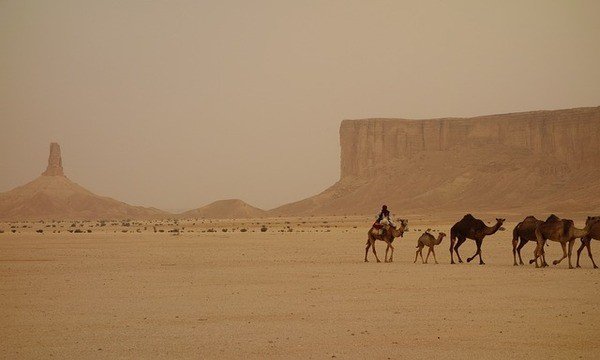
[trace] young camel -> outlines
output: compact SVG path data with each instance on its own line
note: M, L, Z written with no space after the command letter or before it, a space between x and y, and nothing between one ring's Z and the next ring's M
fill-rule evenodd
M579 268L580 266L579 262L581 253L584 247L587 248L588 255L592 262L594 269L597 269L598 267L594 261L591 251L591 240L593 239L600 240L600 215L595 217L588 217L586 221L586 226L590 225L590 230L588 235L581 238L581 245L577 251L577 260L576 267Z
M591 224L587 224L584 229L579 229L574 226L574 221L567 219L560 219L554 215L551 215L546 221L538 226L535 231L537 244L534 254L534 259L530 260L530 264L534 262L536 263L536 267L538 268L537 259L542 256L543 251L543 247L547 240L555 241L561 244L563 251L563 255L560 259L552 261L554 265L559 264L563 259L568 257L569 265L569 269L573 269L571 261L572 249L576 239L584 237L588 235ZM568 245L568 253L567 250L567 243Z
M373 227L369 230L368 235L368 239L366 243L365 255L364 262L368 262L367 256L368 254L369 248L372 248L373 253L378 263L380 262L375 249L375 241L378 240L386 242L387 246L385 256L385 262L393 262L393 258L394 248L392 245L394 238L402 237L404 232L407 228L408 220L404 219L399 219L400 225L395 228L391 227L389 224L384 224L384 231L383 236L378 230ZM391 255L388 261L388 252L391 248Z
M422 263L427 264L428 258L431 252L433 255L435 261L435 264L438 264L434 250L434 246L439 245L442 241L446 234L442 232L438 234L437 239L429 233L430 229L428 229L418 240L416 253L414 263L416 263L419 254L422 260ZM430 247L427 254L425 260L423 260L422 251L425 246Z
M481 248L482 242L485 236L494 234L499 230L505 220L497 217L495 226L487 227L483 221L475 218L471 214L467 214L451 228L451 241L450 246L451 260L451 264L455 264L453 257L453 253L456 252L459 263L463 262L459 254L458 249L467 239L475 240L477 247L476 253L471 257L467 259L467 263L471 261L479 254L480 265L484 265L481 254ZM456 238L458 240L455 245Z
M533 216L528 216L521 222L516 225L513 231L513 238L512 242L513 250L514 266L524 265L521 255L521 250L525 244L526 244L530 241L536 241L535 230L543 221L537 219ZM545 255L546 254L542 253L542 262L543 266L547 266L545 259ZM519 264L518 265L516 257L518 253L519 260Z

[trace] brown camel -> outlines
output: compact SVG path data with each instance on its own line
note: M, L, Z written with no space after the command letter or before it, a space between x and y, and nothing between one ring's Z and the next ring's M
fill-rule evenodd
M555 265L559 264L563 259L568 257L569 265L569 269L573 268L571 261L572 249L576 239L584 237L588 235L591 224L587 224L584 229L579 229L574 226L574 221L567 219L561 219L554 215L551 215L548 219L537 227L535 231L537 244L534 254L534 259L530 260L530 264L534 262L536 263L536 267L538 268L537 259L542 256L543 251L543 247L547 240L555 241L561 244L563 251L563 257L552 262ZM568 253L567 250L567 243L568 245Z
M385 256L385 262L393 262L393 257L394 247L391 245L395 238L402 237L404 232L407 228L408 220L404 219L399 219L400 225L395 228L387 224L383 224L383 236L378 230L373 227L369 230L368 235L368 239L366 243L365 257L364 261L368 262L367 256L369 248L371 247L374 255L378 263L380 262L375 249L375 241L380 240L386 242L387 246ZM388 261L388 252L391 248L391 255Z
M416 263L418 255L421 255L422 263L426 264L428 260L430 253L433 253L434 261L435 259L435 264L438 264L434 250L434 246L439 245L442 241L446 234L442 232L438 234L437 239L429 233L429 228L418 240L416 253L414 263ZM429 250L425 259L423 261L422 251L424 246L428 246Z
M591 240L593 239L600 240L600 216L593 217L588 217L586 221L586 226L590 225L590 230L588 235L580 239L582 243L577 252L577 262L576 267L580 268L579 262L581 253L584 247L586 248L589 256L592 262L594 268L597 269L598 267L595 263L591 251Z
M471 214L467 214L451 228L451 242L450 246L451 260L451 264L455 264L453 257L453 253L456 252L459 263L463 262L458 251L459 247L468 239L472 239L476 242L477 248L476 253L471 257L466 260L469 262L479 255L480 265L484 265L481 254L481 248L482 242L485 236L494 234L499 230L505 220L497 217L495 226L487 227L483 221L475 218ZM456 238L458 240L455 245Z
M536 227L544 222L539 220L533 216L528 216L521 222L517 224L513 231L513 238L512 242L513 250L514 265L524 265L521 255L521 251L522 247L530 241L536 241L535 231ZM546 254L542 253L542 264L547 266L545 259L545 255ZM519 264L517 263L516 256L518 252Z

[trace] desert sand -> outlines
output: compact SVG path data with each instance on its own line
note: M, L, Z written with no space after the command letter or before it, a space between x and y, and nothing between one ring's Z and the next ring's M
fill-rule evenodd
M484 239L483 254L486 265L468 264L449 265L448 238L436 250L440 265L413 263L417 239L426 228L449 233L450 223L428 219L412 220L404 238L396 240L395 263L387 263L363 262L366 235L371 219L364 217L307 217L225 221L208 220L123 222L56 222L0 223L0 277L1 358L314 358L372 358L376 359L423 358L472 358L597 359L600 343L597 332L600 315L598 270L593 270L585 252L581 259L582 269L568 270L566 261L546 269L512 265L511 232L514 222L505 223L506 230ZM549 261L560 256L560 247L553 243L546 249ZM471 256L476 246L470 240L461 248L462 257ZM534 245L528 244L523 250L524 259L530 259ZM377 242L378 255L383 259L384 243Z

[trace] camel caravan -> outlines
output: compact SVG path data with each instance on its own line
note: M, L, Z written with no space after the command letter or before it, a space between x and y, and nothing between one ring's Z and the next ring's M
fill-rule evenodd
M546 261L544 248L549 240L560 243L563 251L563 256L559 259L552 261L553 265L557 265L568 257L569 268L573 269L571 258L574 244L577 239L581 239L581 244L577 252L576 267L581 267L579 263L581 252L586 249L594 268L598 268L591 253L591 239L600 240L600 216L588 217L582 230L574 226L573 220L559 218L555 215L550 215L544 222L532 216L528 216L516 225L513 231L512 247L514 266L524 265L521 254L522 248L529 242L535 242L533 257L528 264L535 264L535 268L548 266ZM497 218L494 226L488 226L481 220L468 213L459 221L452 226L450 232L450 263L455 265L454 254L459 263L463 263L458 249L468 238L476 242L476 252L465 260L469 263L478 256L480 265L484 265L482 254L483 239L489 235L493 235L502 228L505 219ZM408 219L398 219L398 226L391 220L391 216L385 204L377 219L368 232L364 261L368 263L368 254L370 248L377 262L381 262L374 247L377 240L385 242L387 246L384 259L385 262L392 262L394 251L393 240L403 236L408 229ZM422 264L426 264L430 254L433 254L434 262L438 264L435 252L435 246L440 245L446 234L441 231L436 237L430 233L431 229L427 229L418 239L416 249L414 264L421 257ZM422 252L427 245L428 252L424 260Z

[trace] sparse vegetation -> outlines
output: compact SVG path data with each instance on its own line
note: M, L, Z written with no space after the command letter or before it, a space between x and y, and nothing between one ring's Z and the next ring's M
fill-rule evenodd
M265 232L269 229L264 225L263 225L260 230L262 231L260 232Z

